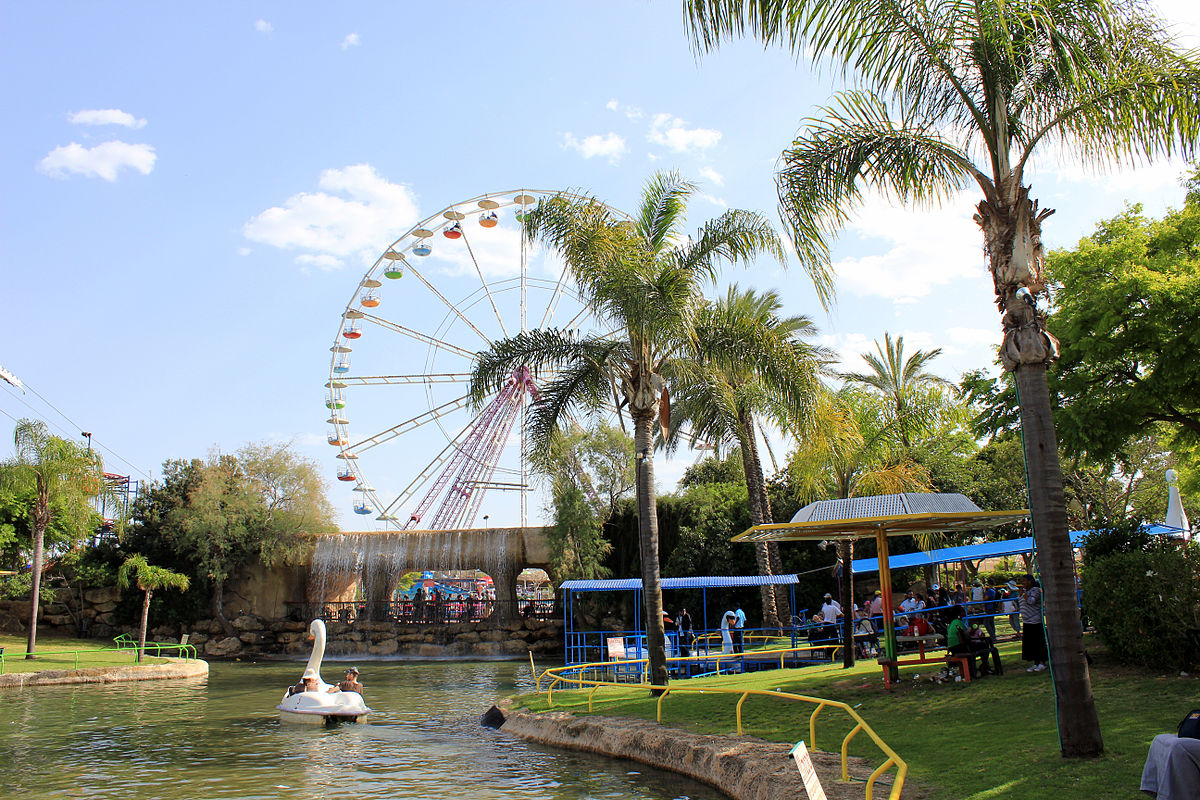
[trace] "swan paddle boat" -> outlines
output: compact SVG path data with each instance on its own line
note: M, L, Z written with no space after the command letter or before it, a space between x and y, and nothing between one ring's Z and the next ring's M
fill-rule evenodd
M324 622L318 618L311 623L309 631L313 639L313 648L302 679L315 678L316 690L284 695L277 707L282 721L306 724L322 725L340 722L355 722L371 713L371 709L366 706L363 697L357 692L341 691L335 686L325 683L320 676L320 669L323 658L326 640L326 631Z

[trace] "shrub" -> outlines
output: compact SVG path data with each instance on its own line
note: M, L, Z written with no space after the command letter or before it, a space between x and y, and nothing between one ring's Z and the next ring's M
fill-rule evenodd
M1200 545L1159 538L1139 542L1128 547L1115 547L1099 557L1094 554L1086 560L1082 572L1083 603L1085 612L1110 652L1121 662L1156 669L1188 669L1200 662L1195 640L1200 633Z

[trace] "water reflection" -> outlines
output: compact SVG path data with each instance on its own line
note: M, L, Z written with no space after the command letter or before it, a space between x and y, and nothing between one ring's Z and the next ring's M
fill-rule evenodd
M570 800L617 798L644 800L717 800L721 795L706 786L634 764L531 746L478 726L478 716L499 694L532 687L528 667L508 662L472 663L359 662L369 704L378 711L369 724L326 729L280 723L273 710L285 686L296 681L301 664L214 664L208 681L174 681L7 690L1 694L5 712L0 718L0 790L6 796L87 798L237 798L247 800L286 798L470 798ZM327 675L336 674L337 665L327 665Z

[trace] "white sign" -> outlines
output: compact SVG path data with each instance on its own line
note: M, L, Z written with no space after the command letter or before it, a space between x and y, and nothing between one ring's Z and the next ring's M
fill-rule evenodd
M800 740L790 752L801 775L809 800L827 800L824 792L804 742Z

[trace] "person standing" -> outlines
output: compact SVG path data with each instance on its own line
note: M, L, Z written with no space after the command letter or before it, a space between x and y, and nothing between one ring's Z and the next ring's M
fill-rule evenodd
M693 626L691 618L686 608L681 608L680 612L676 621L678 630L680 655L685 658L690 656L690 649L693 633Z
M821 633L822 639L832 639L837 637L837 621L842 615L842 610L840 605L832 597L830 593L824 594L824 602L821 609L820 614L823 624Z
M1020 617L1017 599L1017 589L1016 584L1010 581L1005 591L1002 606L1003 613L1007 614L1010 626L1016 635L1021 634L1021 626Z
M1022 659L1033 662L1026 672L1040 672L1047 669L1047 651L1042 619L1042 593L1037 582L1031 574L1026 574L1022 579L1024 590L1019 599L1020 617L1022 629Z
M747 617L740 604L736 606L734 627L733 634L733 647L735 653L742 653L744 648L743 636Z

